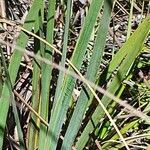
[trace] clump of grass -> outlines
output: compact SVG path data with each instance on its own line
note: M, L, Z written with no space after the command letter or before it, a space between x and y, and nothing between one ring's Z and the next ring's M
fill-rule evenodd
M10 105L13 105L13 113L15 117L15 121L17 128L18 141L10 140L10 135L8 136L11 148L18 147L21 149L77 149L83 149L86 147L95 149L95 146L101 149L114 148L119 149L125 147L128 149L135 147L146 148L146 146L140 146L135 144L134 140L143 134L144 140L148 144L147 138L149 135L149 131L147 127L142 131L137 134L133 141L128 134L134 135L137 129L140 129L140 125L147 125L150 120L148 113L149 102L144 102L137 97L137 90L142 94L143 87L148 88L149 82L142 75L143 81L137 89L131 86L137 66L137 60L143 49L145 40L149 32L150 26L150 14L146 17L135 31L131 35L131 21L133 13L134 1L131 4L130 17L128 27L127 41L123 45L115 46L116 38L118 37L113 37L112 50L112 59L102 67L104 60L107 60L106 48L108 38L109 26L111 19L111 14L115 5L114 0L94 0L89 3L76 2L68 0L57 3L55 0L49 0L47 9L43 0L34 0L23 25L18 25L15 21L11 21L4 18L0 19L1 22L14 27L20 30L20 34L17 40L7 69L6 60L1 50L2 66L6 75L5 81L0 80L2 92L0 102L0 125L0 147L2 150L4 139L4 135L7 117ZM17 81L21 82L19 75L22 71L23 60L29 58L30 62L26 68L30 73L32 97L29 98L31 102L30 106L25 100L26 98L22 93L22 89L18 90L15 85ZM20 99L19 103L23 104L30 110L28 123L22 124L19 120L18 114L16 109L17 99ZM79 90L75 101L73 95L75 90L79 85L77 80L81 80L80 93ZM33 46L30 50L30 52L26 50L30 36L35 37L31 39ZM90 54L88 58L88 63L85 63L85 54L88 53L90 48ZM2 40L1 43L13 48L13 45ZM73 39L73 52L68 52L72 47L68 43ZM85 69L84 76L79 72ZM18 107L20 113L24 107ZM24 116L21 121L28 121ZM27 124L26 133L24 131L25 124ZM76 13L75 7L81 10ZM62 31L55 31L58 27ZM29 89L26 89L25 93L28 93ZM89 45L92 38L92 45ZM138 100L132 98L136 96ZM81 29L77 29L79 25ZM126 96L127 92L130 96Z

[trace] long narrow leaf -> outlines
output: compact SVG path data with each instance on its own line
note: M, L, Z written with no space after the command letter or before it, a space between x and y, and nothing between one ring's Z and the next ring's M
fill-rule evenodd
M2 60L2 62L4 69L6 77L5 83L7 86L9 90L10 94L9 100L12 106L13 110L13 112L15 120L17 127L18 134L19 140L20 149L23 150L25 149L24 139L23 138L23 133L21 127L18 113L17 109L16 104L13 93L13 89L10 76L8 71L7 68L6 61L2 50L0 46L0 52Z
M9 94L10 96L9 90L6 84L4 84L4 85L0 101L0 134L0 149L2 149L3 141L4 132L5 128L7 115L9 106ZM19 68L20 60L21 62L22 53L18 52L19 51L14 50L14 52L11 58L11 62L10 62L8 70L9 72L12 84L12 86L15 82L17 74ZM35 20L37 16L37 11L40 9L41 5L39 1L37 0L35 0L33 3L31 8L26 19L26 21L24 25L24 28L30 31L32 30L32 28L34 25ZM22 31L17 41L17 46L24 47L26 46L28 40L28 36L23 32Z
M96 77L98 72L101 61L102 56L105 45L106 38L108 30L110 18L111 18L111 4L106 1L104 3L104 10L103 15L101 19L98 31L97 36L93 50L93 53L87 71L86 79L90 80L90 81L94 82L96 81ZM76 107L74 111L73 115L70 122L66 133L64 139L62 147L62 149L64 148L70 149L72 144L73 144L75 137L81 124L82 119L88 105L90 103L89 100L91 96L91 94L88 88L84 87L84 90L82 90L77 102Z
M69 32L69 26L71 11L72 2L73 1L69 0L67 2L67 8L65 20L65 25L64 34L63 38L64 36L63 47L62 56L60 64L63 67L65 67L66 58L67 50L68 40L69 34L68 36ZM55 105L61 93L60 92L62 88L63 84L63 79L64 81L65 74L64 72L60 72L59 75L59 77L57 83L56 91L54 100L54 104L52 105ZM49 128L48 133L49 136L51 136L50 131L51 133L51 128ZM46 142L49 142L46 144L48 149L50 146L49 141ZM50 138L52 137L47 137Z
M48 123L48 113L49 105L50 83L52 71L52 67L46 64L42 64L41 69L42 74L41 83L41 103L40 110L41 110L40 114ZM54 20L55 10L56 0L49 0L48 3L49 3L48 6L47 23L46 38L47 41L51 44L53 44L54 26ZM47 127L44 126L46 125L41 124L40 127L39 144L39 150L43 150L44 146L46 148L47 146L45 142L46 142L45 138L46 140ZM49 47L47 45L44 51L41 55L49 60L52 60L52 56L53 50Z
M32 94L33 92L32 99L32 108L37 112L39 112L40 98L40 77L41 71L40 67L41 65L39 61L34 59L33 64L33 70L32 87ZM36 149L36 148L38 145L39 139L38 141L39 131L39 127L40 121L34 114L30 114L31 118L30 117L28 136L28 149ZM41 36L39 37L42 37L42 31L43 33L42 26L43 26L42 19L42 15L43 15L41 11L40 10L38 19L35 23L35 31L39 31L38 32L37 34ZM35 38L34 41L34 49L35 53L40 54L40 51L44 50L44 46L42 42L39 42L39 40Z
M60 134L60 130L64 121L69 104L71 100L71 96L73 88L75 84L75 80L71 77L67 77L63 84L63 88L61 92L61 94L55 105L53 109L52 116L50 122L50 128L51 138L49 142L50 146L51 146L50 149L55 149L56 147L57 142L59 134ZM90 36L94 27L96 20L97 17L102 5L102 1L93 0L91 3L88 14L87 15L85 19L85 21L79 37L71 60L71 62L79 69L83 60L84 55L86 51L87 46L90 38Z

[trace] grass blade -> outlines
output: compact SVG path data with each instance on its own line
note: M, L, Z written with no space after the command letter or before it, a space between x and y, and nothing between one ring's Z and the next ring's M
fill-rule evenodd
M127 38L127 40L130 36L131 32L131 26L133 14L133 10L134 0L131 0L130 14L129 15L128 25Z
M2 74L2 68L1 63L2 63L0 59L0 97L2 92L3 87L3 83ZM1 48L1 47L0 46L0 48Z
M55 149L56 147L57 142L60 130L65 118L67 109L68 109L70 101L71 101L71 95L73 88L75 84L75 80L71 77L67 77L65 81L64 80L63 88L61 92L61 96L60 96L59 100L57 100L55 108L53 108L52 116L50 122L51 139L50 140L50 149ZM74 64L76 64L76 67L79 69L83 60L83 57L86 51L87 46L90 38L90 36L94 27L96 20L97 17L101 8L102 2L104 1L101 1L93 0L91 3L88 14L87 15L85 19L85 21L76 45L71 61Z
M62 56L60 66L65 67L66 60L67 48L68 43L69 31L69 26L71 11L72 1L68 0L67 3L67 8L66 15L65 19L66 17L65 22L64 33L63 40L64 38L63 45ZM56 93L55 92L54 107L55 107L56 102L59 98L61 94L60 92L62 88L63 84L63 79L64 81L65 74L64 72L60 72L59 77L57 82Z
M41 69L41 76L42 74L41 83L41 101L40 110L40 114L48 123L48 114L49 104L50 84L52 69L52 67L46 64L42 64ZM54 22L55 10L56 0L51 0L47 1L49 2L48 6L47 23L46 36L46 40L51 44L53 44L54 26ZM45 142L46 142L45 138L46 140L47 127L44 126L46 125L41 124L40 127L39 144L39 149L43 150L44 147L47 147L46 143ZM53 49L49 47L46 45L45 49L43 53L41 53L41 55L49 60L52 60L52 57ZM44 140L44 143L43 141Z
M34 59L33 64L33 69L32 86L32 94L33 92L32 99L32 107L35 111L39 113L40 97L40 81L41 67L40 69L41 64L39 60ZM38 147L39 137L39 129L38 131L40 124L40 120L35 115L31 113L30 116L31 116L29 124L28 132L28 149L36 149ZM43 15L40 10L39 15L39 17L35 24L35 31L39 31L35 34L41 35L39 36L42 37L42 31L43 33L42 26L42 17ZM39 40L35 38L34 41L34 49L35 53L40 54L40 51L44 50L43 43L41 42L39 42Z
M68 39L69 35L68 37L69 29L70 18L71 10L72 2L73 1L69 0L67 2L67 8L65 23L64 36L63 47L62 56L60 64L63 67L65 67L66 57L67 51ZM58 78L56 90L54 100L53 109L57 101L58 100L61 93L60 92L62 88L63 84L64 76L65 76L65 72L60 72L59 74L59 78ZM51 126L48 130L48 135L49 137L46 138L49 139L53 137L50 137L51 135ZM49 148L50 147L50 143L51 142L47 141L48 143L45 145Z
M95 39L95 44L93 49L93 53L91 57L90 63L88 67L87 72L86 79L92 82L95 82L96 80L96 76L98 72L97 72L101 62L101 60L103 53L104 48L107 34L108 30L109 22L111 17L110 12L111 14L111 5L107 2L109 1L105 1L104 4L104 10L103 15L101 19L98 31L96 41ZM76 107L73 114L70 122L66 133L64 139L62 147L62 149L64 148L70 149L72 144L73 144L75 137L81 124L82 119L87 107L90 102L89 102L91 95L91 93L87 87L84 87L84 90L82 90L79 97L77 102Z
M17 109L16 104L13 93L13 89L9 73L7 69L7 67L5 57L3 54L3 52L0 46L0 52L2 60L2 62L4 69L6 77L5 84L6 84L9 91L10 95L9 99L12 106L15 120L17 127L18 134L19 140L20 149L23 150L25 149L24 139L23 138L23 133L21 127L18 113Z
M9 90L6 84L4 84L4 85L0 101L0 114L3 114L1 115L0 116L0 149L2 149L3 141L4 132L5 128L7 115L9 106L9 100L8 102L9 96ZM15 82L17 74L19 68L20 60L21 62L22 53L18 52L19 51L14 50L14 52L11 58L11 62L10 62L8 70L9 72L12 84L12 86ZM30 31L31 31L35 21L37 15L37 11L40 9L41 5L39 1L37 0L35 0L32 5L32 7L31 7L28 15L26 19L26 21L24 25L24 28ZM28 36L23 32L22 31L17 41L17 46L24 47L25 47L28 40Z

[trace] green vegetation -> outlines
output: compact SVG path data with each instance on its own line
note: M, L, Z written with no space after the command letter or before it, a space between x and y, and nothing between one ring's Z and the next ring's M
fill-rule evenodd
M148 57L150 49L147 43L150 29L150 15L146 13L144 18L135 30L132 29L132 19L134 15L134 8L138 6L134 0L130 2L130 8L122 11L128 11L129 18L126 33L126 41L122 44L114 45L118 43L114 34L111 46L111 52L107 52L107 47L111 42L109 44L110 36L110 24L113 24L112 28L114 29L114 14L118 1L108 0L93 0L89 3L85 3L77 13L74 7L77 7L75 2L70 0L60 1L54 0L50 0L45 4L43 0L34 0L31 5L23 25L7 19L0 18L0 22L17 29L21 32L16 41L15 47L9 61L4 54L5 49L4 44L12 48L14 45L1 40L0 55L1 60L0 73L0 149L5 149L5 144L12 149L16 148L32 150L36 149L43 150L53 150L57 149L66 150L74 149L81 150L86 148L91 149L120 149L124 148L128 149L132 148L147 149L150 147L149 143L150 131L149 125L150 121L149 113L150 99L149 57ZM17 128L17 141L14 134L10 134L8 129L9 123L9 117L10 113L14 115L13 121ZM24 75L30 74L23 87L21 78ZM27 48L30 40L33 46ZM143 6L147 6L148 2L143 2ZM29 58L29 63L27 63L25 57ZM29 87L24 89L28 84L32 84ZM144 14L144 8L140 13ZM80 17L76 16L79 12ZM84 15L81 14L84 9ZM18 89L18 83L21 83ZM23 115L23 111L27 116ZM58 30L61 26L61 31ZM137 139L140 139L138 144ZM29 95L30 91L32 96Z

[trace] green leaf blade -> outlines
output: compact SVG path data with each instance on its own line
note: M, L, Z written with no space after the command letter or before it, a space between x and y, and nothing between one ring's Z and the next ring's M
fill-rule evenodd
M0 116L0 149L2 149L3 141L4 132L5 128L7 115L9 106L9 94L10 96L9 90L6 84L4 84L0 101L0 114L3 114L1 115ZM10 76L12 84L16 83L15 82L19 67L22 55L23 55L22 53L17 51L18 50L14 50L14 52L11 58L11 61L8 69ZM37 0L35 0L33 3L31 8L26 19L26 21L23 27L28 30L31 31L35 21L37 12L40 8L40 2ZM23 32L21 32L21 33L17 40L17 46L23 47L25 48L28 40L28 36Z
M63 123L66 115L67 110L71 101L71 96L75 83L75 79L74 81L73 77L66 77L66 80L64 81L62 91L60 91L62 94L59 99L56 103L52 112L52 117L50 121L50 129L51 137L50 141L48 140L51 147L49 148L51 149L55 149L57 144L58 137ZM85 17L85 22L81 31L72 57L71 62L79 69L82 63L84 55L86 51L87 46L93 29L96 21L96 19L101 8L102 1L93 0L89 9L89 11L86 18ZM71 68L70 69L71 71Z
M109 24L110 19L111 17L110 12L111 14L111 5L106 2L108 1L105 1L104 4L104 12L102 17L100 23L98 31L96 41L95 39L95 44L93 49L93 53L91 57L90 63L88 67L87 72L86 79L90 80L91 82L95 82L98 71L101 61L106 40ZM66 133L64 139L62 147L62 149L68 148L66 149L71 149L71 145L72 145L77 134L79 128L81 124L82 119L89 103L90 103L89 100L91 96L91 93L87 87L86 86L84 90L83 88L79 97L73 114L70 122ZM85 91L86 89L86 93Z

